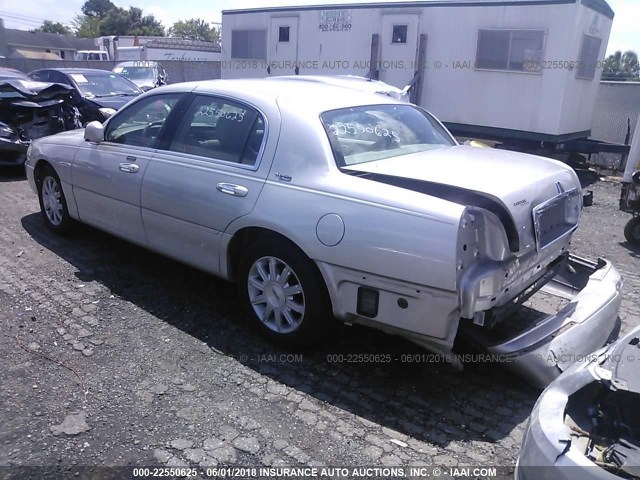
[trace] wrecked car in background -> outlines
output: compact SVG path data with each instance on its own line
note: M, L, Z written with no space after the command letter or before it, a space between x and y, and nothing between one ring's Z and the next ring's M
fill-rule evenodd
M0 165L19 165L25 162L27 150L32 140L45 136L81 127L78 109L74 106L77 102L74 90L68 86L52 83L34 81L17 71L0 70Z
M133 98L141 94L142 90L132 82L120 75L106 70L82 68L48 68L33 71L28 74L33 80L59 83L70 87L76 90L77 94L76 106L80 114L81 120L83 126L92 121L98 121L103 122Z
M616 329L622 279L608 261L592 262L569 254L570 239L579 222L582 205L581 185L573 169L558 161L508 151L460 145L436 118L421 108L384 95L318 82L271 78L196 82L165 86L149 91L103 123L91 122L85 130L44 138L32 144L26 165L27 178L40 200L43 221L52 231L64 234L77 219L236 283L242 303L258 328L269 338L289 346L309 345L330 332L332 315L345 322L363 324L405 337L456 363L451 352L457 335L464 335L540 386L548 383L573 363L572 355L587 354L603 346ZM559 300L553 311L516 323L511 311L543 293Z
M556 380L542 393L532 412L522 445L515 476L517 480L550 480L565 479L606 480L640 478L640 364L640 326L606 348L585 357Z

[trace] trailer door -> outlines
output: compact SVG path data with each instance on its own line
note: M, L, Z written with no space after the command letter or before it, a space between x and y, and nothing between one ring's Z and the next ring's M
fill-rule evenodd
M414 75L417 50L418 46L418 36L420 16L417 12L412 14L382 14L382 32L380 41L381 51L379 67L380 80L400 88L405 87L412 79Z
M298 59L298 16L282 16L280 17L272 17L270 26L269 68L271 76L282 75L291 75L298 74L296 67Z

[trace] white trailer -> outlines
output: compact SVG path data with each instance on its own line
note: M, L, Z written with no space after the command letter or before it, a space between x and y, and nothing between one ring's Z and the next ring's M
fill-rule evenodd
M400 88L413 84L412 99L440 118L456 135L557 146L569 140L588 138L590 132L601 70L614 14L605 0L434 0L422 1L264 8L222 11L222 78L231 78L285 75L323 75L352 74L377 79Z
M152 61L171 61L175 60L196 61L221 61L220 46L214 43L169 37L118 36L107 36L97 38L96 43L112 53L113 58L117 61L147 60Z

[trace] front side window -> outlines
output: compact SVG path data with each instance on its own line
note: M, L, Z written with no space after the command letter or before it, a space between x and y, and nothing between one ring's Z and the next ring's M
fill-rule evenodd
M331 143L337 165L341 167L379 160L455 145L455 142L444 128L432 117L424 111L409 105L376 105L347 108L325 112L320 116Z
M251 107L229 100L203 95L195 98L187 110L168 149L174 151L219 160L247 165L252 165L256 163L263 140L265 131L265 122L259 113Z
M163 125L169 114L183 94L168 94L166 95L156 95L148 97L123 110L108 123L105 139L108 141L127 145L156 148L156 141Z
M478 35L477 56L475 65L477 69L484 69L529 72L540 72L545 36L545 30L514 30L493 29L489 30L479 30Z

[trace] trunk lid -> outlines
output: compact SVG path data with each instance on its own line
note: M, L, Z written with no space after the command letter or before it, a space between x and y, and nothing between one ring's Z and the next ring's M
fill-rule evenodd
M347 166L342 169L349 173L446 199L460 204L485 208L496 214L501 220L509 235L517 237L517 250L530 247L535 240L532 212L533 208L555 197L561 192L581 187L574 170L561 162L537 156L497 149L458 145Z

